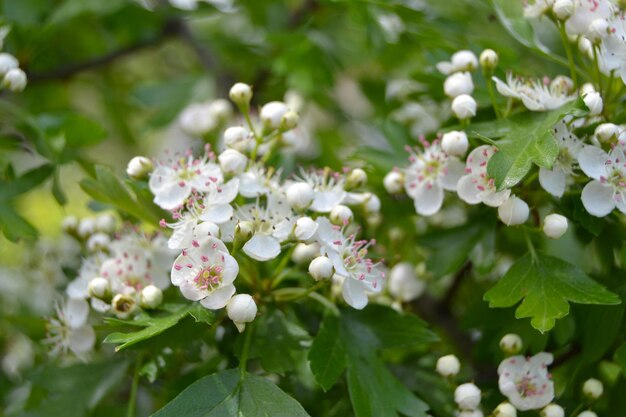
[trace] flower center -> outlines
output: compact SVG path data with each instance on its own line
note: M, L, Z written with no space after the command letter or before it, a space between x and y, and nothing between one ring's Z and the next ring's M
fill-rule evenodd
M199 289L203 289L204 290L208 289L212 290L220 284L222 278L223 266L210 266L202 269L198 273L194 279L194 281Z
M600 177L601 183L607 184L611 186L616 190L621 191L626 191L626 177L624 171L618 168L612 167L614 168L609 168L607 177Z

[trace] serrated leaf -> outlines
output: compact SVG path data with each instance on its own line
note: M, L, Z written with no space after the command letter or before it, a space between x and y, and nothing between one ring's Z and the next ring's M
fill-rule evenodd
M311 368L316 380L325 391L329 390L337 381L345 369L346 363L346 347L340 335L340 327L339 318L333 314L328 314L324 319L321 325L308 356Z
M4 204L0 204L0 227L5 237L9 240L15 242L21 239L35 239L38 235L37 230L25 219L18 214L13 207L6 203Z
M551 168L559 153L559 146L553 134L552 130L555 124L562 119L565 115L580 111L586 107L580 98L552 111L537 113L526 113L520 117L511 120L512 125L507 134L494 143L500 150L490 158L487 168L489 176L493 177L498 190L512 187L521 181L526 175L534 164L546 168Z
M553 328L556 320L565 316L569 313L569 303L588 304L605 304L610 305L619 304L620 300L618 296L593 280L577 267L560 259L538 253L534 258L530 253L517 260L498 283L485 294L484 299L489 302L490 307L510 307L523 300L516 310L516 318L531 318L531 325L542 333Z
M305 417L309 416L298 402L267 380L247 373L241 378L239 370L231 369L202 378L188 387L162 409L155 413L152 417L173 417L177 416L194 417L219 417L228 416L251 417L263 416L282 417Z
M53 174L54 170L53 166L49 164L45 164L26 172L12 181L0 181L0 201L5 201L16 197L31 190L41 184Z

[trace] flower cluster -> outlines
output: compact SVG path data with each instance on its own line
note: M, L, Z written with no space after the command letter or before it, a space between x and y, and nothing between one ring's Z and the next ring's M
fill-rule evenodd
M0 87L5 88L13 92L20 92L26 87L27 81L26 73L19 67L19 63L16 57L9 53L5 52L0 52ZM2 49L4 43L4 39L8 34L11 28L4 26L0 28L0 49Z

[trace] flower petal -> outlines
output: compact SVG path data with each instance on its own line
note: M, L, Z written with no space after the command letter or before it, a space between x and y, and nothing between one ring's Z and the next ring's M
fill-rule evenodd
M464 201L469 204L474 205L482 202L479 196L480 192L475 183L473 182L477 179L475 175L466 175L461 177L457 185L457 193L460 199Z
M442 187L446 190L451 191L456 191L458 183L460 179L465 173L465 165L460 161L456 158L450 157L447 163L447 173L440 177L440 183Z
M607 215L615 208L614 193L612 187L604 185L598 181L593 180L584 187L581 196L582 202L586 210L595 217L603 217Z
M552 195L560 198L564 193L566 185L566 176L564 172L560 169L555 167L551 170L541 167L539 171L539 182L543 189Z
M366 294L364 285L360 282L354 279L346 278L343 283L342 288L342 295L347 304L356 309L363 309L368 303L368 299Z
M85 325L79 328L72 330L69 338L69 344L70 350L79 356L83 354L87 353L92 350L92 349L95 344L95 338L96 338L94 330L91 326Z
M259 261L267 261L275 258L279 255L281 250L280 243L272 236L260 234L255 234L243 247L243 251L252 258Z
M155 193L154 203L163 209L168 210L174 209L182 205L191 192L191 186L189 182L172 182L165 185Z
M66 303L64 311L66 318L67 323L71 328L76 329L82 326L86 323L89 312L89 304L85 300L81 299L75 299L69 298Z
M225 223L231 218L233 214L233 210L230 204L214 204L206 207L205 209L199 217L202 221L208 221L217 224Z
M582 171L588 176L596 180L600 180L601 177L606 175L606 168L605 164L609 157L605 151L598 147L590 145L583 147L578 156L579 165Z
M222 286L214 291L206 297L199 302L206 308L214 310L220 309L226 306L234 294L236 289L234 285L228 285Z

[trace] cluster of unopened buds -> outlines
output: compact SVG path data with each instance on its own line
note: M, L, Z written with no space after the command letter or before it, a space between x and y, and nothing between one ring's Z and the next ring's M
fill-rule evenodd
M26 73L19 67L19 62L15 56L7 52L0 52L0 87L5 88L13 92L20 92L26 87L27 81ZM10 28L6 27L0 27L0 49L2 49L4 39L9 32Z

